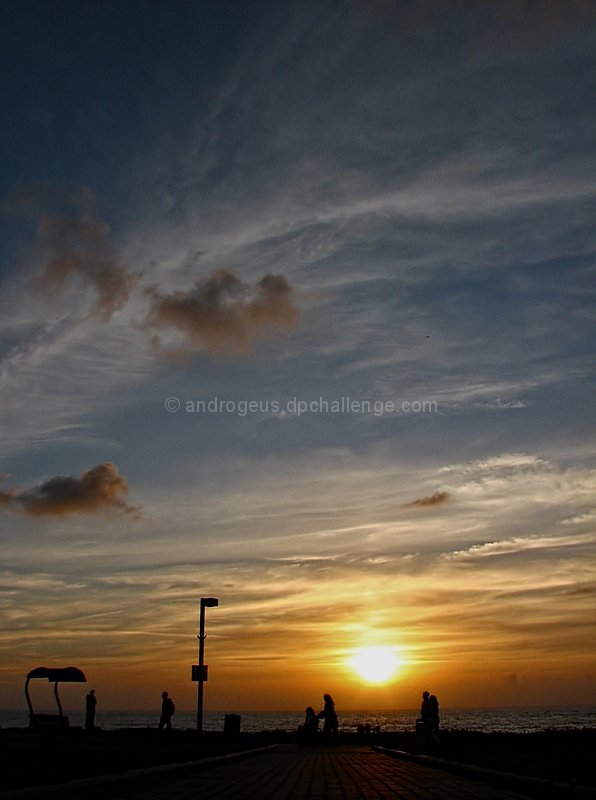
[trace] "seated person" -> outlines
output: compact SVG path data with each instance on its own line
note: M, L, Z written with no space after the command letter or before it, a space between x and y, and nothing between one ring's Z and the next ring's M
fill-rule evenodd
M297 733L298 733L298 741L304 743L315 741L319 730L319 721L313 708L309 706L305 711L305 720L303 724L299 726Z

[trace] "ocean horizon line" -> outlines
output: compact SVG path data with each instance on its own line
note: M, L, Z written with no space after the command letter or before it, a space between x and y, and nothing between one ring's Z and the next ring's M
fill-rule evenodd
M568 703L564 704L491 705L452 706L445 704L440 705L442 712L459 712L492 711L496 712L533 711L596 711L596 703ZM204 714L288 714L303 713L303 708L274 708L247 708L231 708L204 709ZM420 706L402 707L395 706L381 707L360 707L342 706L342 713L361 713L402 714L417 713ZM108 707L102 709L102 713L117 714L146 714L155 713L156 706L142 708L138 707L125 708L121 707L116 708ZM0 713L23 713L23 707L4 706L0 709ZM196 714L196 707L190 708L179 706L176 712L180 714ZM81 709L77 706L67 706L63 704L66 712L77 712Z

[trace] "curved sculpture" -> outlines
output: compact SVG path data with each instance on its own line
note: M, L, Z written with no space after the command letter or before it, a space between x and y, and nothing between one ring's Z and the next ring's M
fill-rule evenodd
M35 727L41 724L48 724L57 725L65 727L68 726L68 718L64 715L58 692L58 682L86 682L86 677L82 670L76 667L71 666L60 668L50 668L41 666L33 669L27 674L25 684L25 694L29 709L30 727ZM54 683L54 693L58 709L58 715L53 715L37 714L34 712L29 692L29 683L31 679L45 679Z

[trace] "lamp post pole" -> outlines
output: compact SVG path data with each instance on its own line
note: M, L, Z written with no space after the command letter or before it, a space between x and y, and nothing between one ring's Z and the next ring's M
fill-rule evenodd
M218 598L201 598L200 603L199 638L198 665L198 690L197 713L197 732L202 735L203 723L203 705L204 683L207 678L207 669L204 663L204 647L206 635L205 632L205 607L218 607Z

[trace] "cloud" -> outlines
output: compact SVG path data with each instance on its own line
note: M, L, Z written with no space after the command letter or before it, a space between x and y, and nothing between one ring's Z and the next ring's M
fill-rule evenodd
M596 517L596 512L587 511L589 512L577 514L571 517L566 518L561 520L561 525L574 525L578 524L591 523Z
M265 335L269 329L289 329L297 323L299 312L292 298L292 288L285 278L279 275L267 274L253 287L244 283L232 273L226 270L215 271L207 280L198 281L188 292L178 291L163 296L154 286L146 291L150 299L150 309L146 319L147 328L160 333L153 333L152 340L157 349L170 355L185 355L192 352L245 352L249 350L254 340ZM167 339L172 333L177 340L173 347L162 339L165 330Z
M590 23L596 14L596 9L592 0L541 0L537 4L512 0L481 0L476 5L454 0L419 0L410 4L398 4L390 0L352 0L352 6L365 18L372 20L389 16L394 22L402 35L431 30L441 31L449 17L459 21L461 28L472 37L478 48L510 43L515 45L548 43L564 30Z
M90 513L106 509L110 509L125 512L131 512L137 510L125 502L129 489L127 480L119 474L117 467L108 461L81 473L80 477L70 476L57 476L29 490L8 489L0 492L0 508L23 511L34 516L59 516L74 513Z
M38 241L44 252L48 252L48 258L44 271L34 279L34 285L40 294L54 296L62 291L68 278L76 274L94 288L97 295L95 310L100 317L108 319L126 304L138 277L128 272L126 267L115 263L109 240L109 227L94 216L87 214L81 216L63 215L46 215L41 218L37 231Z
M449 492L443 491L441 492L435 492L434 494L417 499L405 505L405 507L429 507L442 505L450 500L452 496Z
M574 537L568 536L547 536L515 537L505 540L488 542L474 545L465 550L459 550L444 555L442 559L450 561L471 561L481 558L509 555L535 550L545 550L564 549L569 550L573 548L591 544L593 537L589 534L580 534Z
M34 183L25 186L3 198L0 202L0 209L4 215L16 216L47 213L49 208L57 209L58 207L89 211L93 208L95 201L94 192L87 186L58 186L54 184Z
M454 473L466 475L473 474L478 477L489 475L509 476L519 473L527 473L548 468L548 462L541 457L521 452L509 452L463 464L452 464L441 468L441 472Z

